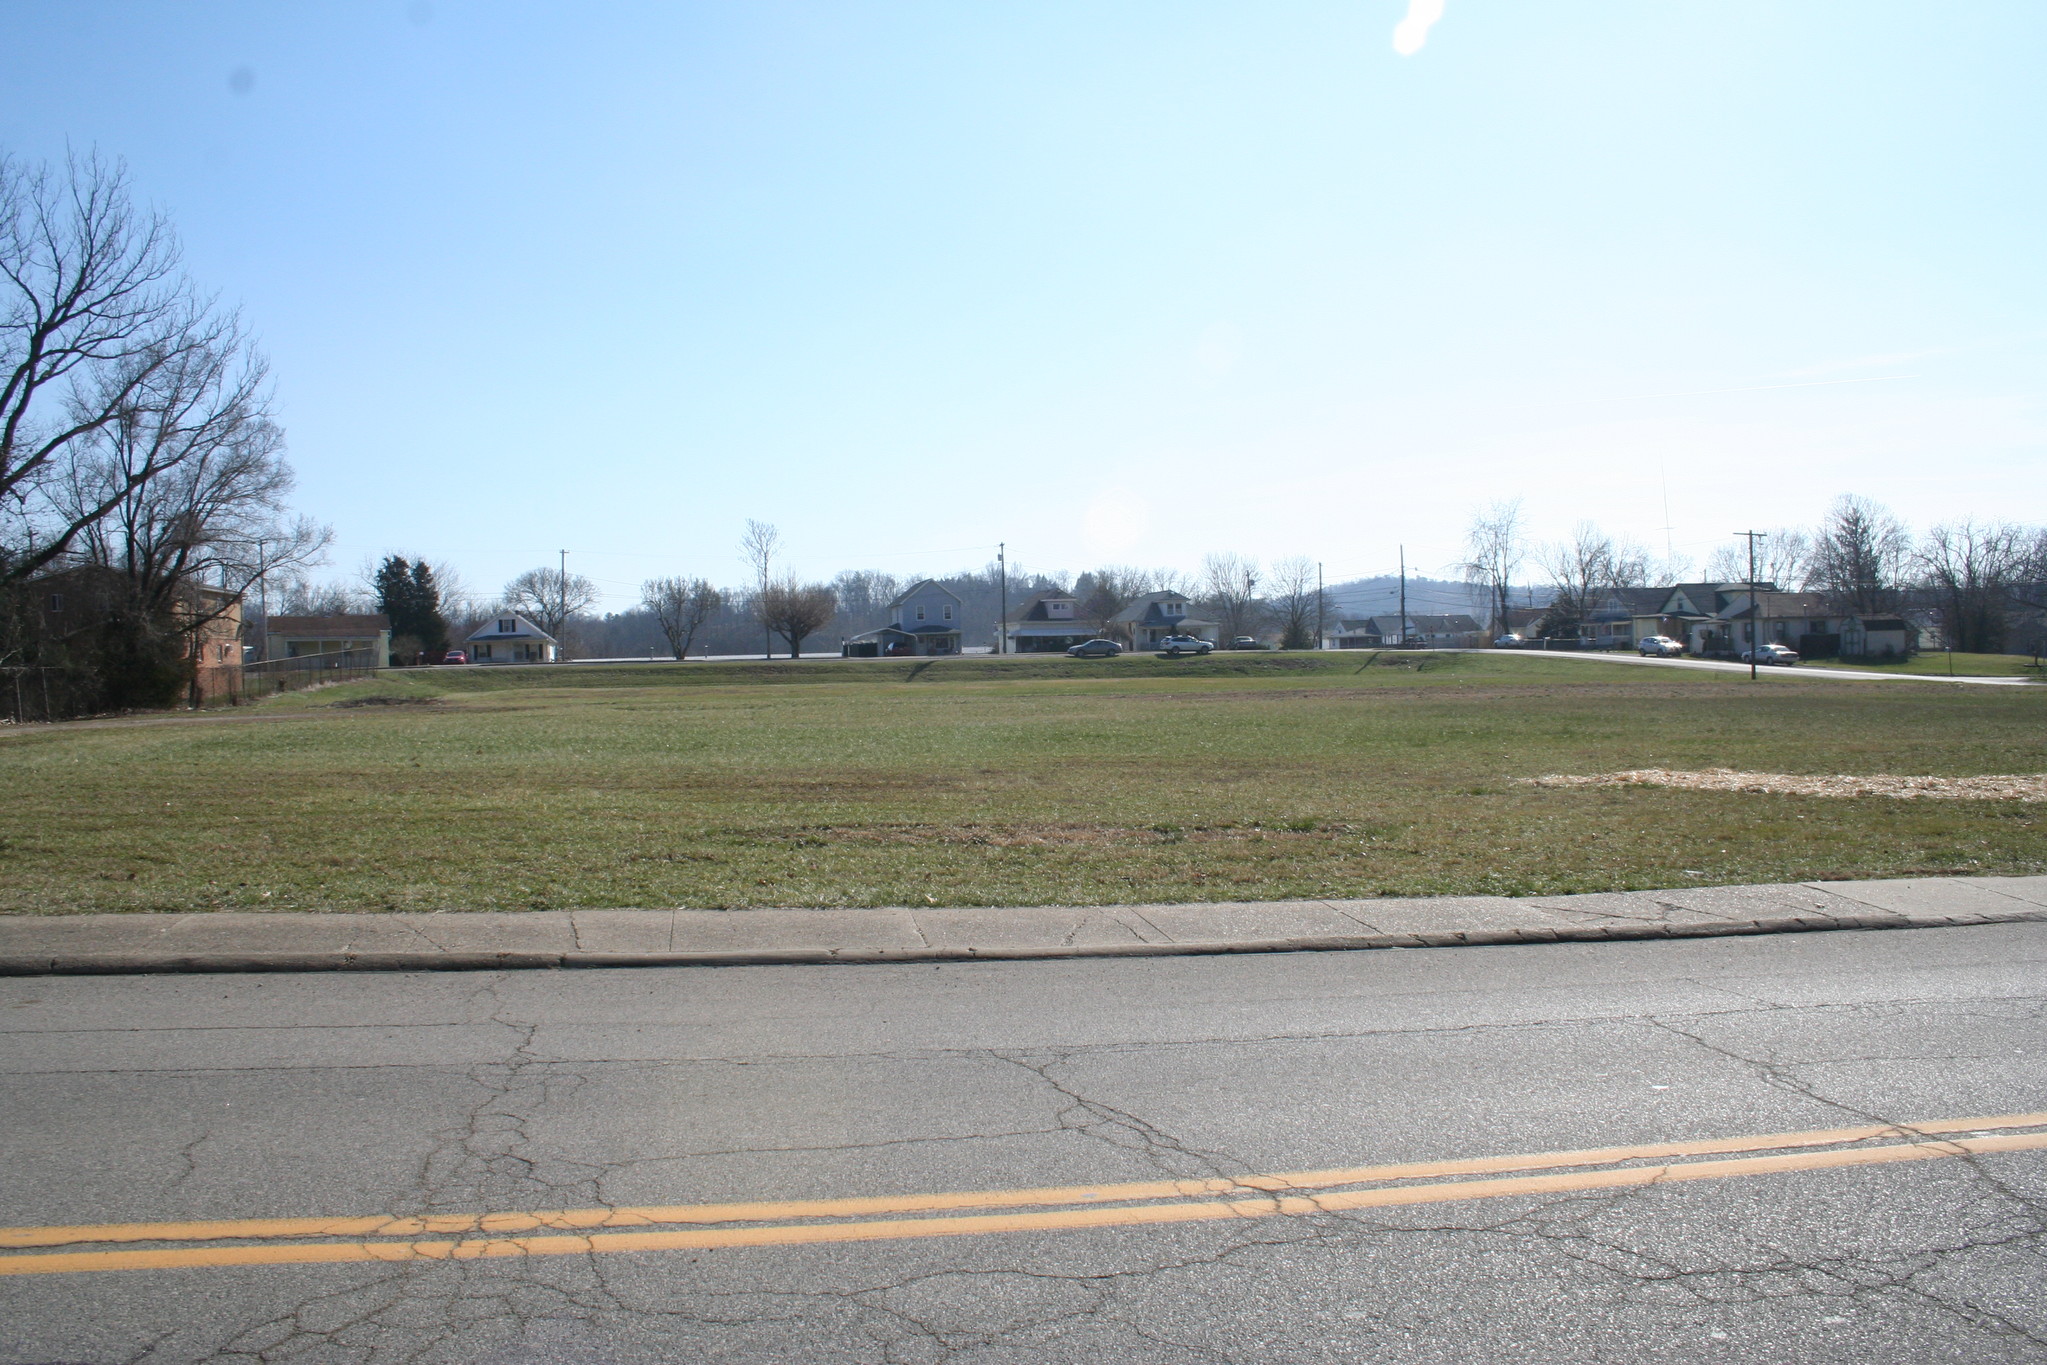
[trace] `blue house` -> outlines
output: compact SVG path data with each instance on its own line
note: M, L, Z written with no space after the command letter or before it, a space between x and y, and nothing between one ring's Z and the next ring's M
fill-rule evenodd
M935 581L924 580L909 588L890 603L892 624L848 638L842 645L843 657L893 657L945 655L961 653L961 623L963 603L960 598Z

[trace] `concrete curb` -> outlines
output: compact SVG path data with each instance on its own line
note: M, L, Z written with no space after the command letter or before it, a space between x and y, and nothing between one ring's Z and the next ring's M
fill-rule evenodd
M0 976L359 971L397 972L545 970L608 968L1000 961L1345 951L1683 939L1854 930L1947 928L2018 922L2047 922L2047 909L2020 909L2007 912L1915 913L1882 912L1849 916L1797 916L1658 924L1424 931L1404 934L1331 935L1239 940L990 947L767 948L714 951L616 952L440 951L221 953L128 952L114 953L0 954Z

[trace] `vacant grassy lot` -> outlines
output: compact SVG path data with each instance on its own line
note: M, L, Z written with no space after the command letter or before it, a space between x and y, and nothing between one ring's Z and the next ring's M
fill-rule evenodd
M1803 666L1892 673L1969 676L2043 676L2029 655L1956 652L1951 656L1943 651L1927 651L1897 662L1845 662L1830 660L1801 661Z
M1522 658L1344 654L1086 662L986 659L420 671L212 715L98 723L0 733L0 910L380 909L1037 903L1591 890L1865 875L2047 871L2046 806L2013 802L1845 800L1655 789L1543 790L1515 778L1645 767L1963 775L2047 771L2047 688L1954 688L1670 671Z

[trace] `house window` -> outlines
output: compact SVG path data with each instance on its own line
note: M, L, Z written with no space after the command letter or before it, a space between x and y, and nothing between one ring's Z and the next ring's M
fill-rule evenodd
M515 620L504 620L500 619L497 624L498 633L503 634L511 634L515 632L517 624Z
M918 606L915 612L915 619L921 621L926 619L926 609L922 606Z
M953 613L951 605L947 605L942 608L942 616L944 620L951 621Z
M49 597L48 611L55 613L61 613L64 609L64 597L62 593L52 593Z

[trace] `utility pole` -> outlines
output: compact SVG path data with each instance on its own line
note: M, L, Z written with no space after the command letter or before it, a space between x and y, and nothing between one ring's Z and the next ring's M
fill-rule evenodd
M1408 638L1408 627L1404 551L1404 544L1399 546L1400 565L1399 598L1400 628L1400 646L1405 648Z
M557 644L556 662L562 662L564 652L562 642L566 635L566 549L560 550L560 568L558 582L558 601L557 628L560 634Z
M998 543L998 564L1000 583L1000 616L998 620L997 639L997 654L1006 654L1007 604L1006 542Z
M1750 645L1750 676L1752 681L1757 680L1758 674L1757 656L1760 642L1759 637L1760 606L1756 583L1756 540L1767 538L1765 534L1750 530L1731 534L1747 537L1749 559L1747 593L1749 599L1748 622L1748 641Z
M1316 646L1318 650L1324 647L1323 642L1325 637L1324 616L1323 563L1317 562L1317 627Z

